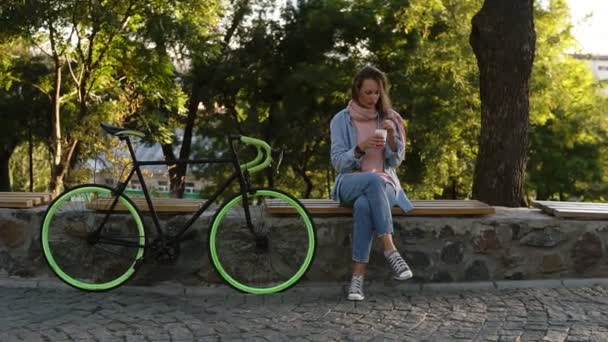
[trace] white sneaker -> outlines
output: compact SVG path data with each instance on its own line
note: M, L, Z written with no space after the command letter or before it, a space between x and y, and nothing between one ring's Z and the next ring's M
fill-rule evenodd
M353 276L351 280L351 282L347 299L353 301L361 301L364 299L364 295L363 288L364 278L361 276Z
M395 250L390 255L386 257L389 264L394 273L393 278L397 280L406 280L412 278L413 274L411 270L408 265L398 252L399 251Z

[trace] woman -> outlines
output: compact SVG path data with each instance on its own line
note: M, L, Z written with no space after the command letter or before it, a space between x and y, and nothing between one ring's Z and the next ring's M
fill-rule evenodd
M392 237L393 227L391 209L395 204L407 212L413 208L401 187L395 171L404 159L406 138L402 120L399 114L392 109L388 93L388 80L382 71L367 65L355 77L352 84L351 99L346 108L335 115L330 123L331 135L331 163L338 173L332 191L332 198L345 205L352 205L354 214L353 242L352 246L353 272L347 299L360 301L364 299L363 285L366 268L369 258L374 230L380 240L383 252L394 273L394 279L403 280L412 278L412 272L395 247Z

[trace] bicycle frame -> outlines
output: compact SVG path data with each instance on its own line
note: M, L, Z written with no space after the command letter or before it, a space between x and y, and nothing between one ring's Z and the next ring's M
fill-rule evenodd
M129 181L136 175L140 182L146 202L150 209L155 227L160 238L167 243L171 243L177 241L192 225L233 182L238 179L240 186L240 192L243 197L243 205L247 224L249 228L253 233L248 200L246 194L254 191L250 184L248 170L242 171L240 162L236 150L234 146L234 142L240 139L240 136L229 136L229 141L232 158L214 158L195 160L188 160L180 159L173 161L145 161L137 160L130 138L127 136L118 138L126 142L133 164L128 176L124 182L119 182L118 186L113 190L113 194L114 198L107 214L102 221L95 233L93 239L97 241L102 228L104 226L118 201L119 195L123 194ZM219 187L192 216L180 230L173 236L167 240L167 235L161 227L159 218L148 191L141 169L142 166L187 164L187 165L208 164L214 163L222 163L226 164L231 163L235 168L235 172L224 181ZM131 245L125 241L103 238L103 242L121 245Z

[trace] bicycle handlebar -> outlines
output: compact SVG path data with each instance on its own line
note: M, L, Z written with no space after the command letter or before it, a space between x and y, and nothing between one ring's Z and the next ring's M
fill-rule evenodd
M241 136L240 139L242 143L249 145L255 146L257 149L257 154L254 160L250 161L245 164L241 165L241 170L247 170L251 174L259 171L267 167L272 162L271 149L269 145L264 141L257 139L245 136ZM264 156L264 151L266 154L265 160L261 161Z

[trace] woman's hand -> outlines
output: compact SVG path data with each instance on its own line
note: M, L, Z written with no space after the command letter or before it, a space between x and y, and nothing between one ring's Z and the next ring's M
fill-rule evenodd
M397 145L395 135L395 133L397 129L395 122L392 120L387 120L389 119L382 121L382 128L383 128L387 130L387 138L389 146L393 151L397 151Z
M370 148L377 148L379 149L384 147L385 145L385 139L381 136L372 135L367 139L359 144L360 149L364 151Z
M381 125L383 129L386 129L389 137L393 135L396 129L396 126L393 120L387 120L389 119L382 121L382 123Z

